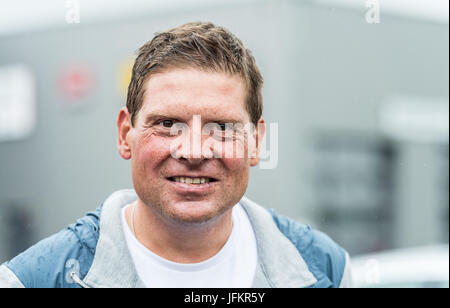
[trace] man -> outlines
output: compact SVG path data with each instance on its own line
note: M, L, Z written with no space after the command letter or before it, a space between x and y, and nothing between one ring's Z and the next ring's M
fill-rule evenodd
M348 286L350 282L349 258L347 253L324 234L267 210L244 197L248 184L250 167L258 165L260 145L266 128L262 115L262 77L253 57L238 38L225 29L209 23L189 23L159 34L140 48L133 69L127 100L127 106L121 109L118 118L118 147L120 155L131 162L134 189L115 192L96 210L59 233L39 243L0 267L0 286L15 287L304 287L337 287Z

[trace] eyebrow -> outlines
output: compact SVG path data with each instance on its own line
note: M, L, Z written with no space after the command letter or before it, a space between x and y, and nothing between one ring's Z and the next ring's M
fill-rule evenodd
M145 119L144 123L147 124L159 119L171 119L176 120L181 122L181 118L180 118L176 116L165 114L150 114L145 117ZM224 118L205 118L208 120L202 122L209 123L213 122L226 123L230 123L234 124L237 123L241 123L245 122L240 119ZM204 117L202 117L203 121Z
M170 118L170 119L174 118L166 115L158 114L149 114L151 115L147 115L144 122L145 124L149 124L149 123L154 121L158 119L165 118Z

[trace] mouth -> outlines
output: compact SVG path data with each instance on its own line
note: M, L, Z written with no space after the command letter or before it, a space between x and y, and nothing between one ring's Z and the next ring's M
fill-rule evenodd
M204 196L212 194L215 192L220 182L218 179L208 177L196 176L198 177L177 176L167 178L168 182L174 191L181 195L188 196L192 199L192 196Z
M176 183L180 183L196 185L206 184L216 182L219 180L213 178L207 177L193 177L179 176L175 176L173 177L169 177L168 180Z

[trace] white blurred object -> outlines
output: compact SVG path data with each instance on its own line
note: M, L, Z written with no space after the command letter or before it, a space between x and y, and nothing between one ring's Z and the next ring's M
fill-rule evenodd
M9 0L0 0L0 35L8 35L21 32L34 31L41 29L66 26L93 22L118 18L124 18L136 16L141 16L145 13L154 14L167 10L177 10L190 9L205 6L210 6L231 3L240 3L258 0L128 0L126 1L118 0L17 0L13 1ZM76 7L79 12L79 22L73 24L67 21L67 15L71 9Z
M429 246L409 248L386 251L365 255L352 257L352 269L355 287L366 287L387 288L404 287L408 288L412 287L416 288L431 287L449 287L449 245L437 245L435 246Z
M384 14L403 16L418 19L448 24L449 20L449 0L371 0L374 1L378 1L380 6L381 23ZM370 1L366 0L315 0L316 3L325 5L331 7L346 7L366 11L367 9L366 4Z
M392 98L382 105L380 112L380 127L381 131L391 138L399 140L422 142L441 142L449 144L449 102L445 101L411 98Z
M20 140L26 137L34 130L36 123L36 109L35 104L36 100L35 89L35 81L31 70L26 66L18 64L16 65L0 66L0 141Z
M34 31L47 28L67 26L66 17L69 9L75 5L79 8L81 23L135 16L140 16L144 13L153 14L168 10L179 10L230 4L242 5L246 3L266 3L271 1L277 4L284 0L129 0L125 1L117 0L29 0L0 0L0 35L8 35L21 32ZM381 19L385 13L409 17L448 24L449 18L449 0L379 0ZM366 4L368 0L305 0L305 4L315 3L329 7L342 7L367 11ZM360 15L364 18L364 13Z

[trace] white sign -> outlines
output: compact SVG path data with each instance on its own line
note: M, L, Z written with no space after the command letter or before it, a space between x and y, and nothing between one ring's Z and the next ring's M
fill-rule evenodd
M438 142L449 143L449 102L444 99L440 100L432 99L407 98L398 97L389 100L383 105L380 111L380 128L385 134L395 139L400 140L420 142Z
M30 69L23 65L9 65L7 66L0 66L0 141L20 140L26 137L34 130L36 123L36 108L35 81Z

